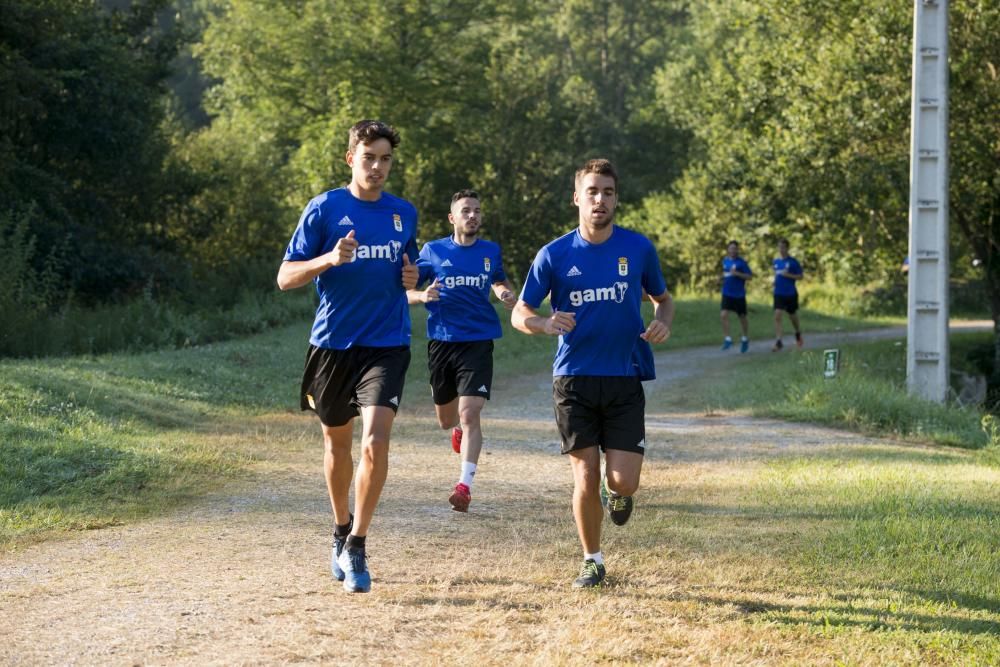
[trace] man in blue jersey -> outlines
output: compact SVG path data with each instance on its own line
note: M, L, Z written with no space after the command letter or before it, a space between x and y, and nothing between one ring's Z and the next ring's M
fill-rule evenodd
M452 429L451 441L453 450L462 455L461 474L448 501L455 511L466 512L471 501L471 488L482 446L480 414L490 395L493 372L493 340L502 336L500 324L489 298L490 290L511 310L515 302L512 286L504 273L500 249L497 244L478 238L482 220L479 194L472 190L462 190L453 195L448 218L454 229L452 236L425 243L417 262L421 281L434 279L426 290L407 292L411 303L424 303L429 313L427 321L428 361L432 394L439 423L442 429Z
M733 344L730 334L729 313L733 312L738 316L742 333L740 348L741 353L748 353L749 347L747 309L745 283L752 278L752 271L744 259L739 256L739 243L734 240L727 245L727 255L722 259L723 273L721 308L721 321L724 337L722 350L729 350Z
M775 274L773 293L773 303L776 341L771 351L780 351L783 347L782 315L786 312L794 328L796 344L800 349L804 343L797 314L798 306L798 295L796 282L803 277L802 269L798 261L789 255L789 244L787 239L783 238L778 241L779 256L772 261Z
M364 120L351 127L346 160L353 174L350 184L315 197L307 204L289 244L276 280L282 291L315 283L319 298L301 386L300 407L315 411L321 422L324 445L324 471L335 522L330 570L348 592L368 592L371 582L365 555L366 536L387 475L390 431L402 396L405 375L410 359L410 323L406 292L417 284L416 209L408 202L383 191L400 137L392 127L379 121ZM353 471L352 448L353 420L362 416L362 450L356 476ZM354 514L349 511L348 500L353 475L355 483Z
M583 567L573 587L586 588L601 585L606 571L600 547L603 502L614 525L623 525L632 514L633 496L638 487L645 445L643 380L654 378L651 343L663 343L670 335L674 309L653 244L643 235L613 224L618 197L618 176L612 164L604 159L589 160L575 175L574 203L578 208L579 228L545 245L537 254L512 315L512 326L526 333L560 336L553 366L553 397L563 453L569 456L574 476L573 511L584 555ZM655 303L653 320L645 327L640 308L645 294ZM553 314L544 317L536 311L548 296ZM605 477L601 473L601 451L605 453Z

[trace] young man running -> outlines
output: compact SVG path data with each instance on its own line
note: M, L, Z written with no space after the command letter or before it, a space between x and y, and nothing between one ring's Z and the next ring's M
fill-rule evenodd
M368 592L372 581L366 564L365 541L387 475L390 432L402 396L405 375L410 359L410 322L406 291L417 285L416 210L410 203L383 191L400 137L392 127L379 121L364 120L351 127L346 161L353 174L349 185L317 196L306 205L288 247L276 281L283 291L314 282L320 299L312 329L301 388L300 407L315 411L321 422L324 445L324 471L335 523L330 569L348 592ZM348 500L353 471L352 448L353 420L362 416L362 452L355 477L354 513L349 513Z
M574 476L573 511L584 555L580 576L572 584L579 589L601 585L606 571L600 545L603 497L612 523L623 526L632 514L633 496L638 487L645 446L643 379L653 379L652 343L661 343L669 338L674 309L653 244L642 234L613 225L618 196L618 175L609 160L589 160L576 174L573 201L578 208L579 228L549 243L537 253L512 316L512 326L526 333L560 336L554 362L553 398L563 453L569 456ZM655 304L653 320L645 327L640 308L645 292ZM536 311L547 296L554 314L545 318ZM601 476L601 451L605 454L606 477Z
M776 341L771 351L780 351L783 347L782 314L786 312L794 328L796 344L800 349L804 343L802 338L799 320L797 315L798 305L798 296L796 282L803 277L802 269L798 261L789 255L789 244L786 238L781 238L778 243L779 256L772 261L775 274L773 293L773 304Z
M453 195L448 218L454 229L453 235L424 244L417 262L421 281L434 279L425 291L408 291L409 303L424 303L429 313L427 321L428 361L432 394L439 423L442 429L452 429L451 442L453 450L462 455L461 474L448 501L455 511L466 512L471 500L471 489L483 441L479 415L490 396L493 371L493 340L502 336L499 320L489 298L490 290L511 310L515 302L512 286L504 273L500 249L497 244L478 238L481 227L481 207L478 192L463 189Z
M745 283L752 278L752 271L743 258L739 256L739 243L735 240L728 242L727 255L722 259L723 271L721 310L721 321L724 338L722 350L729 350L733 344L730 334L729 313L733 311L738 317L742 333L740 348L741 353L748 353L749 347L747 309Z

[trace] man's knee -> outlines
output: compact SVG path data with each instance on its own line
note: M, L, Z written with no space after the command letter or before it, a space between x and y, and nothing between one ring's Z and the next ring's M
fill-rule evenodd
M615 494L626 496L631 496L638 490L639 482L638 475L625 475L612 471L608 471L607 476L607 480L608 488Z
M460 423L464 426L477 425L479 423L482 406L473 404L475 405L463 405L459 411L459 417Z

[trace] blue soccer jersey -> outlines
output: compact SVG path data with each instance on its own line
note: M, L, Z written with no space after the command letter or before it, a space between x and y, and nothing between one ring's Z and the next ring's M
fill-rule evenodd
M429 339L451 342L465 342L495 339L502 336L501 326L495 310L489 300L491 284L506 281L499 245L479 238L470 247L456 244L451 236L424 244L417 263L420 268L420 281L437 279L440 284L440 300L425 304L429 313L427 321L427 335Z
M386 347L410 345L411 326L405 291L401 283L402 257L404 251L413 263L417 260L416 237L417 213L411 203L384 192L378 201L370 202L355 198L347 188L339 188L315 197L305 208L284 255L285 261L307 261L331 251L339 240L353 230L359 247L350 263L328 269L315 278L319 302L310 338L312 345L330 349L346 349L355 346Z
M745 287L745 279L735 276L727 276L723 278L722 291L722 295L735 298L744 298L746 294ZM722 264L724 274L727 274L734 269L739 272L752 275L752 272L748 264L741 257L733 258L727 256L723 258Z
M553 311L574 312L576 324L572 331L560 336L553 367L553 375L642 376L637 365L647 343L638 337L646 329L641 312L643 290L657 297L667 291L654 246L645 236L614 225L610 238L603 243L592 244L583 239L578 229L553 241L539 251L532 265L519 298L535 309L549 296Z
M781 275L781 272L785 270L792 274L801 275L802 271L800 264L795 258L790 256L786 258L777 257L773 261L773 266L775 273L774 289L773 294L779 296L793 296L797 295L796 280Z

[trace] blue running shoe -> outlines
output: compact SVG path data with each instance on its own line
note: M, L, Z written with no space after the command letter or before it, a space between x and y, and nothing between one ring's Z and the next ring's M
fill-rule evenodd
M338 559L338 563L345 576L343 582L344 589L348 592L369 592L371 587L371 578L366 563L366 554L364 549L350 549L344 548Z
M740 346L740 352L743 353L747 353L749 349L749 341L747 340L742 340Z
M338 536L335 530L333 538L333 544L331 550L331 560L330 564L332 576L339 581L343 581L345 577L344 571L340 566L338 562L339 557L345 548L347 537L353 526L353 514L350 514L350 518L347 527L347 533L342 536Z
M345 577L345 573L338 562L339 557L344 550L347 536L340 537L334 534L333 545L331 551L331 562L330 564L332 576L339 581L344 581Z
M725 339L722 345L721 350L725 351L730 349L732 347L733 343L731 339Z

